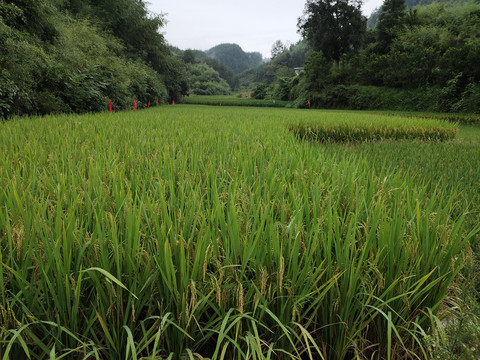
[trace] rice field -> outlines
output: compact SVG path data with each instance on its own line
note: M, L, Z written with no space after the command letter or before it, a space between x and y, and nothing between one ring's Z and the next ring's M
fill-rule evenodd
M282 108L292 104L290 101L286 101L271 99L256 99L249 97L242 97L239 95L192 95L187 98L185 103L189 104L202 105L225 106L236 106L259 107L275 107Z
M348 112L173 105L135 112L90 115L15 119L0 126L0 359L366 359L431 358L434 350L426 341L454 306L460 271L479 238L480 136L478 129L446 125L456 133L456 138L442 143L409 141L345 144L319 144L298 139L288 128L294 122L316 123L342 121L349 124L401 122L403 118ZM422 125L444 125L422 119Z
M289 125L288 129L296 135L299 139L320 142L360 142L394 140L445 141L454 139L458 132L458 128L456 124L438 120L415 118L384 118L373 116L364 116L354 115L346 116L345 113L332 113L327 117L321 117L315 121L310 120L306 121L302 121Z

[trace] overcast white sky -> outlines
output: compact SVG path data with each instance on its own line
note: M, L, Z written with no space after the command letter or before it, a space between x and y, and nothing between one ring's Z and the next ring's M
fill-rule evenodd
M168 43L183 50L190 49L206 50L221 43L238 43L245 52L259 51L265 57L270 57L271 45L277 40L288 41L295 44L301 37L297 32L297 20L303 13L306 0L173 0L169 1L159 0L147 0L149 11L156 13L166 13L167 24L162 30ZM381 5L384 0L366 0L362 9L367 16L373 9Z

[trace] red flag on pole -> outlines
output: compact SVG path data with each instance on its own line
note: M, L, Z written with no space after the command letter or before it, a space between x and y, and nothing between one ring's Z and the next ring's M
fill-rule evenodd
M185 102L188 102L188 97L186 97L185 100Z
M137 104L135 100L134 101L134 105L133 110L136 111L137 109Z
M150 99L148 102L148 109L150 106Z
M159 105L159 101L157 97L157 102L156 103L158 107Z
M110 98L109 105L109 112L112 113L112 101Z
M172 104L173 105L175 105L175 101L173 99Z
M310 107L311 103L309 98L308 103L310 109Z

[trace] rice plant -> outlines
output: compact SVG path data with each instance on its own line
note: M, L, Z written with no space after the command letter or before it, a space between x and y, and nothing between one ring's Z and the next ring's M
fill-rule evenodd
M468 224L468 209L458 210L458 192L431 185L428 180L406 176L387 164L374 169L367 156L348 154L333 156L327 148L296 140L285 128L295 117L313 121L336 114L296 110L191 106L165 107L126 113L18 119L0 125L0 357L4 359L30 358L189 359L322 359L428 357L422 336L432 330L432 317L448 305L449 288L462 267L465 247L479 229Z
M319 119L313 122L300 121L294 124L289 124L288 129L295 134L298 138L318 142L362 142L371 141L396 140L444 141L454 139L458 131L457 125L438 120L411 118L400 118L381 116L337 116L342 114L336 114L336 117L328 116Z

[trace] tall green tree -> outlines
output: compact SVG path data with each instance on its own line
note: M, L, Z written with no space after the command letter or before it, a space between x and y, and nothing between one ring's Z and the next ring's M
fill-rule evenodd
M375 29L377 38L378 45L377 48L380 53L386 53L389 49L393 40L402 30L404 26L407 12L407 8L405 0L385 0L380 10L378 21Z
M271 58L272 60L276 58L279 55L287 50L287 45L282 42L281 40L278 40L273 43L271 51Z
M325 57L338 63L343 54L359 50L361 46L366 30L366 18L362 15L361 10L362 0L307 0L303 16L298 21L298 25L299 31L308 42L314 51L321 51Z

